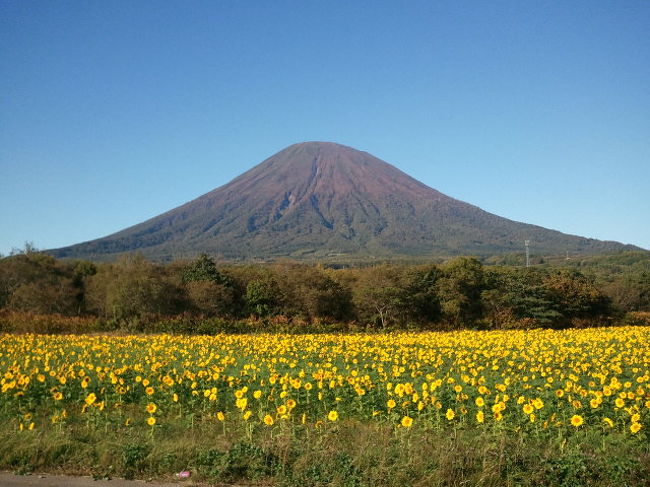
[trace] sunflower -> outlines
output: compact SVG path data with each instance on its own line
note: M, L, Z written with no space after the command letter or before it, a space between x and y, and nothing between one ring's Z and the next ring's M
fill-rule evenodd
M274 424L274 420L272 416L267 414L264 418L263 420L264 422L267 426L271 426Z
M150 416L147 420L147 424L150 426L154 426L156 423L156 418L152 416Z
M337 421L339 416L337 411L335 411L333 410L329 412L327 417L329 421L333 422Z
M401 420L401 425L406 428L407 428L411 427L413 423L413 419L408 416L404 416Z
M578 415L573 415L570 421L572 426L577 427L581 426L584 422L584 420L582 416Z
M146 411L150 414L152 414L156 412L157 408L156 404L152 403L149 403L146 407Z

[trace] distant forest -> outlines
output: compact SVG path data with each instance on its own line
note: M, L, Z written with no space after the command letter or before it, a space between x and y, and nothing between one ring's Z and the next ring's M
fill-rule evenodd
M563 260L530 266L508 265L508 258L495 258L484 262L472 257L458 257L443 263L407 264L389 263L338 268L286 261L270 264L220 264L205 254L193 260L161 264L150 262L140 255L124 255L115 262L98 264L87 261L59 260L28 247L0 260L0 331L51 333L107 331L193 333L280 331L291 332L419 329L430 330L582 327L617 324L650 324L650 252L625 252L615 255Z

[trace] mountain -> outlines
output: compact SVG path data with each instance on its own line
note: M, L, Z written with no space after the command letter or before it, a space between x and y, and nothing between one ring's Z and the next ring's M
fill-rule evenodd
M536 226L512 221L484 211L477 207L445 195L416 180L389 164L365 152L330 142L306 142L289 146L228 183L196 199L149 220L100 239L49 251L53 256L102 259L118 253L138 251L151 258L168 259L191 256L203 252L229 259L267 259L285 256L300 258L372 257L411 256L487 255L523 250L524 240L530 240L533 253L560 254L566 251L592 254L638 248L614 242L607 242L570 235Z

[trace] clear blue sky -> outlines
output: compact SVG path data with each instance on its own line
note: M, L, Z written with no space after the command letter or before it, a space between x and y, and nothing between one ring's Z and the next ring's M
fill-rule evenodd
M37 248L54 248L104 236L173 208L224 183L291 143L313 140L334 141L368 151L436 189L502 216L579 235L650 247L650 7L649 1L369 1L332 0L312 1L58 1L0 0L0 253L31 240Z

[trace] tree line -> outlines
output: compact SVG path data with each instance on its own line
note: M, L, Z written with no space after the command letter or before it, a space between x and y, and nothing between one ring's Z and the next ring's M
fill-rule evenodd
M16 330L11 321L31 315L67 317L94 323L95 329L120 329L144 331L212 332L237 328L236 323L254 323L257 330L414 329L486 329L587 326L611 324L634 312L641 316L650 310L650 274L644 271L603 276L588 275L569 267L516 267L501 265L484 265L474 257L459 257L442 264L388 264L338 269L293 262L240 265L227 264L219 265L207 254L192 260L162 264L151 262L136 254L125 255L112 263L60 260L29 249L0 260L0 329Z

